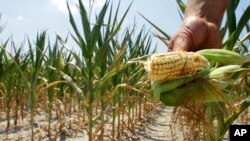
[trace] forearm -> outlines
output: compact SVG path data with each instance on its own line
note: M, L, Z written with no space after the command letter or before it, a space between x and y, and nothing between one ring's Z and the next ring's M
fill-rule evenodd
M188 3L185 13L185 18L187 18L193 16L203 18L209 22L211 22L219 26L225 10L229 2L229 0L216 0L218 1L212 0L189 0Z

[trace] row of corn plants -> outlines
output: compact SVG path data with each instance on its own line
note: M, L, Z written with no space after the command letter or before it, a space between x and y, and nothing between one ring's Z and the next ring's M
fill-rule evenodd
M205 103L199 104L193 104L195 97L202 100L201 94L205 93L204 91L200 91L200 87L199 86L201 82L191 82L195 85L182 86L183 90L177 89L169 92L169 96L172 93L173 97L170 96L171 101L162 100L167 104L171 103L171 104L177 101L182 101L182 106L175 106L172 118L173 123L175 123L175 126L181 126L182 130L177 130L177 132L184 131L184 140L222 140L229 129L229 125L234 124L249 124L249 109L250 105L249 96L249 63L245 63L241 66L246 71L240 72L236 72L231 75L227 74L228 79L227 83L231 85L222 90L234 96L230 101L230 102L223 98L224 102L214 102L209 104ZM223 39L223 44L222 48L228 50L236 52L242 55L249 55L249 48L250 28L249 24L250 14L250 4L244 9L243 14L238 17L238 22L236 19L236 10L240 2L239 0L230 1L230 3L226 11L225 22L221 26L221 32ZM171 37L166 33L159 27L147 18L143 16L143 18L159 31L161 35L157 35L161 41L163 41L167 46L167 42ZM181 0L177 0L180 10L180 16L182 17L185 10L186 5ZM233 57L220 61L228 61L231 59L232 63L239 61L238 58ZM190 94L195 96L188 100L186 96L181 97L181 95L186 95ZM213 59L212 55L216 55L216 51L211 54L210 62ZM166 85L166 87L162 87L164 90L172 87ZM213 90L208 84L205 88ZM234 79L233 83L228 80L232 80ZM173 82L176 86L178 82L176 84L174 80ZM233 72L231 67L230 71ZM247 34L241 34L245 32ZM219 58L223 60L223 57ZM217 64L217 68L218 66L221 64ZM167 98L167 95L164 96ZM219 99L216 100L220 101Z
M57 34L57 39L53 42L49 39L46 31L39 32L35 40L28 38L20 45L16 45L12 38L1 43L0 50L0 112L6 116L1 116L0 121L7 121L5 130L0 133L9 133L13 127L18 126L18 121L23 120L29 116L31 135L31 140L47 138L54 140L63 134L64 128L71 129L77 133L86 133L86 137L89 141L96 140L114 140L135 135L135 126L138 121L146 116L153 110L155 102L152 97L150 90L150 84L145 71L141 65L137 63L128 63L133 59L142 56L148 55L152 46L150 34L143 27L137 34L136 27L124 29L123 34L119 34L124 20L129 10L130 5L120 19L118 16L120 2L115 10L107 0L94 21L90 21L89 16L81 0L79 0L78 5L81 24L77 23L68 5L69 16L69 20L73 30L68 37L65 38ZM46 137L38 137L36 130L38 124L36 118L41 111L46 113L47 125L42 128L46 133ZM75 48L69 48L69 39L73 40ZM28 48L27 52L23 52L23 48ZM56 127L54 122L56 119Z

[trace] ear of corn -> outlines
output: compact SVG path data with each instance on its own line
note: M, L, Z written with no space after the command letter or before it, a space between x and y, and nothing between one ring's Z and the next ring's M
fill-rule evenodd
M155 54L151 56L150 60L147 61L145 67L149 73L150 79L156 81L161 82L178 79L179 78L187 76L193 76L197 74L198 72L203 70L209 66L209 63L206 58L197 53L191 52L169 52L167 53L161 53Z
M242 64L250 61L249 57L240 55L234 52L222 49L208 49L197 52L180 52L160 53L152 55L150 59L145 63L145 67L149 74L152 83L151 83L154 94L154 96L168 106L176 106L184 104L188 102L191 103L204 103L209 102L229 100L233 99L233 97L228 95L224 88L234 83L236 79L233 79L231 76L237 72L241 73L244 68L240 65L234 65L237 64ZM209 66L212 64L217 64L224 65L217 68L214 66Z

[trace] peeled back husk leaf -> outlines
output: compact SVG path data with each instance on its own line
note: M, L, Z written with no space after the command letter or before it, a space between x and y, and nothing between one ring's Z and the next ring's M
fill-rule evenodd
M209 102L218 102L225 101L230 99L230 96L225 94L225 91L219 87L213 85L212 81L207 80L209 79L202 78L198 78L177 88L171 91L165 92L161 92L159 95L159 100L165 104L167 106L184 106L188 104L205 104Z
M223 66L225 65L242 64L248 62L250 62L250 56L245 56L232 51L227 50L223 49L204 49L197 52L198 53L200 54L209 60L213 62L218 63Z
M245 68L243 68L239 65L226 65L228 66L223 66L215 69L209 73L209 78L215 78L220 80L224 80L234 73L237 72L245 70Z
M157 99L159 99L161 93L166 92L172 91L173 90L179 87L192 81L196 79L196 78L207 77L209 72L211 72L207 69L205 70L204 70L200 72L199 71L196 75L190 76L184 76L174 80L162 82L155 81L151 81L151 85L153 90L154 96Z
M155 98L159 100L160 99L160 95L165 92L173 91L175 89L185 84L190 82L196 78L192 76L190 77L185 77L178 79L170 81L165 81L167 82L162 83L155 81L151 81L151 85L153 90L154 96Z

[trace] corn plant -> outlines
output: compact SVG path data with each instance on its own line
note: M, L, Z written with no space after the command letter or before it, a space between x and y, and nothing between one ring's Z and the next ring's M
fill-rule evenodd
M12 92L12 88L13 88L15 84L14 85L15 81L15 76L13 76L11 72L9 75L11 74L11 76L9 78L9 79L4 82L5 81L1 81L4 83L2 85L4 93L5 93L5 99L6 113L7 121L7 125L6 129L8 129L10 124L10 119L11 101L13 97L14 94ZM12 63L11 59L8 58L6 53L2 53L4 54L3 57L4 59L5 69L8 69L9 71L13 70L13 68L14 64ZM4 85L7 84L9 85Z
M32 45L29 39L29 43L30 52L31 68L31 74L29 82L30 82L29 102L30 113L31 123L31 140L34 140L34 132L33 128L34 120L34 112L35 104L37 96L36 86L37 86L39 74L44 60L44 53L46 37L46 32L44 31L37 35L37 36L35 44L35 55L32 49Z
M48 48L48 57L45 62L46 66L47 76L46 75L48 85L54 84L59 82L61 82L56 80L59 80L59 76L56 72L49 68L50 67L54 67L59 69L59 70L63 68L62 53L63 52L58 49L58 43L57 39L55 43L52 47L50 43L49 45ZM54 96L56 92L55 91L55 87L52 87L52 86L47 89L48 101L48 127L49 137L51 136L51 132L50 134L51 129L51 125L52 109L53 101L55 96Z
M17 78L21 78L22 77L22 73L21 75L20 70L16 69L16 66L19 65L23 67L25 64L27 58L21 57L21 49L16 50L16 46L14 42L12 40L11 45L11 46L14 50L14 56L11 55L6 49L8 45L8 40L3 44L1 55L1 72L2 70L1 77L1 81L2 91L4 91L5 97L6 114L7 118L7 125L6 129L8 129L10 125L10 111L14 104L13 100L14 101L15 99L15 114L14 125L17 125L18 111L20 100L22 94L18 92L23 85L19 83Z

